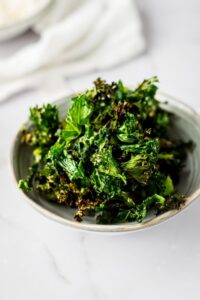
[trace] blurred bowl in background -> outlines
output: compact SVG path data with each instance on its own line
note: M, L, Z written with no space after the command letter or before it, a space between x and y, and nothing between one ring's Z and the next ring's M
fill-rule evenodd
M26 17L25 16L22 18L13 22L9 23L4 26L0 25L0 42L6 41L17 36L21 34L27 30L32 26L41 18L48 12L52 4L53 0L45 0L43 1L42 1L40 6L36 7L36 9L30 14Z

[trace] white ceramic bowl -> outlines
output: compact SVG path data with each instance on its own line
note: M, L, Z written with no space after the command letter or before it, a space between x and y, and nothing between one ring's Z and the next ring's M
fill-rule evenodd
M151 214L141 223L133 222L121 224L105 225L95 224L95 221L93 217L85 217L83 223L76 222L73 218L74 210L48 201L33 191L34 192L20 192L24 199L35 208L44 215L56 221L79 229L91 231L110 233L112 232L119 233L134 231L143 229L160 223L175 215L184 209L200 195L200 117L193 109L169 96L164 94L158 94L157 99L161 101L163 108L175 114L174 122L172 130L172 136L186 140L192 139L195 144L194 152L188 154L186 165L182 172L179 186L176 188L181 192L185 194L187 198L185 205L179 210L172 210L158 216ZM31 162L31 153L29 148L21 144L20 140L21 135L20 131L17 135L13 144L11 161L17 188L17 183L20 178L24 178L27 174L28 168ZM54 102L59 109L60 117L63 118L66 116L66 110L69 108L72 95ZM165 103L166 100L168 104Z
M17 36L21 34L31 27L34 24L42 17L47 13L52 4L53 0L46 0L42 6L34 13L29 17L27 18L25 18L17 22L10 24L12 25L7 25L3 27L0 27L0 42L8 40Z

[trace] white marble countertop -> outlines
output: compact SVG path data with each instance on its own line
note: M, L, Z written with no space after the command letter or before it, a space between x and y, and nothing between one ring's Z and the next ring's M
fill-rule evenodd
M27 111L30 106L47 100L43 91L33 91L18 95L0 106L0 300L7 300L66 299L75 300L80 298L84 300L132 299L141 300L147 299L154 300L200 300L200 198L186 210L169 221L149 230L121 236L98 235L93 233L80 232L56 223L41 215L21 199L16 187L12 182L11 173L9 169L9 154L11 142L16 131L27 118ZM146 77L157 74L160 79L160 89L179 98L196 109L200 108L199 95L200 61L200 0L176 0L170 1L150 0L137 0L139 5L144 24L144 30L148 44L148 50L138 58L112 70L66 80L66 91L74 90L86 87L96 76L101 76L109 80L122 79L128 84L134 84ZM35 39L30 32L14 40L0 45L0 56L4 57L24 44Z

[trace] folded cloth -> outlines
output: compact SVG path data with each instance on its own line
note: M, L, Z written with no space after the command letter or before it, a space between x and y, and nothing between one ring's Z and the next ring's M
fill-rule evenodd
M23 86L22 81L27 89L31 84L31 76L37 79L37 73L40 79L41 73L46 74L45 70L52 69L58 66L62 66L62 70L61 75L67 77L95 70L100 70L112 67L125 61L139 54L145 47L141 23L138 13L133 1L129 0L75 0L71 1L55 0L48 13L39 23L35 24L33 29L40 34L40 39L32 45L27 46L12 56L5 60L0 61L0 99L9 96L9 87L14 84L10 90L18 90ZM1 98L1 88L7 91ZM18 80L20 87L16 88Z

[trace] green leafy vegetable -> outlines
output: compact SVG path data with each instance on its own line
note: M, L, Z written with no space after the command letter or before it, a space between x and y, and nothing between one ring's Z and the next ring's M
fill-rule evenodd
M34 125L34 128L28 129L24 129L23 132L23 141L27 144L33 146L38 146L42 148L42 147L52 145L55 141L54 135L59 127L59 125L58 112L56 107L51 105L52 104L47 104L47 105L39 108L38 106L35 107L30 109L30 121L32 121Z
M81 95L72 100L73 106L69 109L68 114L68 118L72 120L75 124L82 125L86 125L89 121L89 116L91 115L92 111L92 107L89 103L85 95Z
M28 178L19 180L19 187L25 191L32 189L45 196L48 200L63 204L67 207L77 208L75 219L80 222L85 215L95 216L96 222L105 224L136 221L141 223L152 209L156 214L162 213L171 209L178 209L185 201L185 197L176 191L176 185L187 154L187 149L191 148L191 142L170 139L170 132L173 116L161 108L156 98L158 77L154 77L143 81L134 91L125 87L122 82L108 84L103 80L97 79L94 84L94 88L72 99L72 105L68 112L65 120L59 120L57 108L49 104L45 106L32 108L30 112L31 126L25 127L22 131L22 142L33 148L34 165L30 167Z

